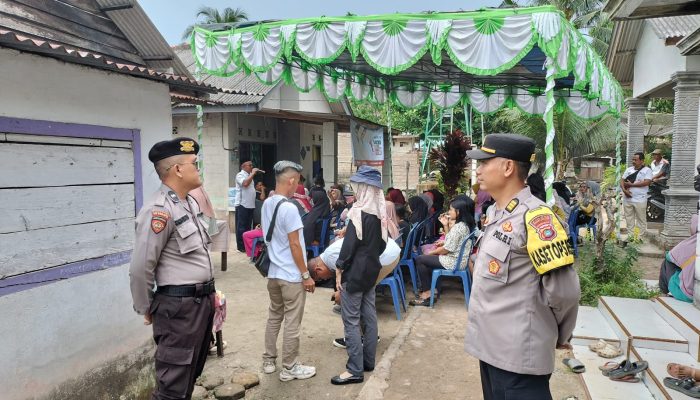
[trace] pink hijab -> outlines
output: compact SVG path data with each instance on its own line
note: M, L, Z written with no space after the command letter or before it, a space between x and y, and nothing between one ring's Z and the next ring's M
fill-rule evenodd
M388 234L391 239L397 239L400 235L400 230L398 226L398 217L395 208L395 204L392 202L387 200L385 203L386 205L387 223Z
M310 201L310 197L306 194L304 186L302 184L298 184L296 191L292 196L302 207L307 214L312 208L312 206Z
M361 213L363 212L377 216L381 222L382 239L387 242L388 234L388 223L387 212L383 192L380 188L363 183L352 183L355 200L352 207L348 213L348 218L352 221L355 228L358 239L362 240L362 226Z

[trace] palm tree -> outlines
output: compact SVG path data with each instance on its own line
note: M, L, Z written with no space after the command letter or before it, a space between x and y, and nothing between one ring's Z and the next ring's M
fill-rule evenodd
M197 22L200 24L232 23L244 21L248 20L248 15L246 11L240 8L235 9L228 7L224 8L222 13L217 8L202 6L198 11L196 18L203 17L203 20ZM187 41L190 37L194 29L195 25L191 25L186 28L183 34L182 40Z
M587 154L614 150L616 142L616 135L617 121L615 117L607 115L596 121L588 121L577 116L567 109L560 113L554 115L554 123L556 135L554 141L554 151L556 171L555 176L557 180L563 179L565 170L572 158L582 156ZM507 109L498 114L500 122L510 127L511 131L530 137L538 143L538 148L544 148L546 133L545 124L541 116L524 116L519 109Z

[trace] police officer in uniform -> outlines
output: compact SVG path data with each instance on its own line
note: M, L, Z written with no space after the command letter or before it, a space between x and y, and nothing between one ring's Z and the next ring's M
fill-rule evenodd
M485 137L482 148L466 152L469 157L480 161L476 176L480 187L493 197L495 205L489 208L482 236L479 240L473 275L473 282L465 341L465 350L479 360L484 400L537 400L552 399L548 381L554 369L555 348L571 348L569 343L576 321L580 291L578 276L572 265L574 261L573 254L568 244L567 229L547 205L533 195L525 183L531 164L535 156L535 144L532 139L516 134L492 134Z
M210 345L214 312L213 302L214 288L213 271L208 248L211 242L205 227L200 219L202 215L197 202L187 193L202 185L196 162L199 145L191 138L180 138L156 143L149 153L149 158L154 164L162 185L141 208L136 219L136 236L130 271L131 289L135 311L144 316L145 325L153 324L153 334L156 345L155 362L157 386L152 396L152 400L190 399L196 379L202 372Z

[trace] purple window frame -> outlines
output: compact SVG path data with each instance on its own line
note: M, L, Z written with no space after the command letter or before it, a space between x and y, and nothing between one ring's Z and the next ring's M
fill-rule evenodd
M132 142L132 148L134 159L134 199L135 205L134 216L139 212L143 202L143 191L141 153L141 135L139 129L117 128L95 125L68 123L6 117L0 117L0 132L7 133L32 135L117 140ZM131 250L92 259L84 260L36 271L0 279L0 297L44 285L54 282L125 264L130 261Z

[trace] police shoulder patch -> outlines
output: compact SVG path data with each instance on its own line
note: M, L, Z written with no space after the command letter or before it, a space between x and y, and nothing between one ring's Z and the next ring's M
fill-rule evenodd
M516 198L514 199L513 199L507 204L506 209L509 213L512 213L514 209L518 206L519 202L520 201Z
M574 256L569 244L568 235L565 228L550 208L546 206L540 206L525 212L525 224L527 232L527 250L534 267L539 274L544 274L552 270L569 265L574 264Z
M170 215L167 211L159 210L153 210L152 212L151 227L152 231L156 234L158 234L164 230L167 225L168 220L170 219Z

